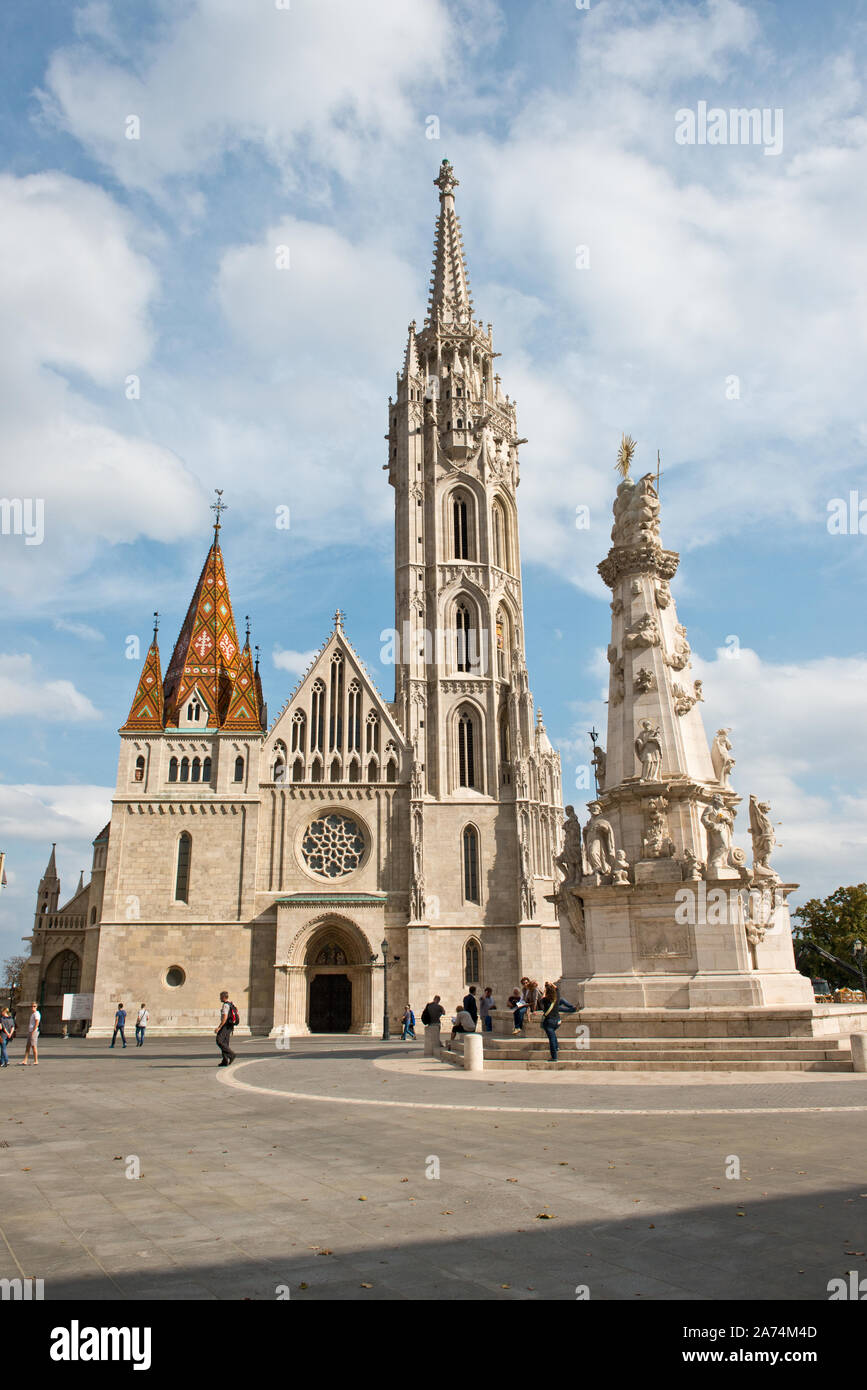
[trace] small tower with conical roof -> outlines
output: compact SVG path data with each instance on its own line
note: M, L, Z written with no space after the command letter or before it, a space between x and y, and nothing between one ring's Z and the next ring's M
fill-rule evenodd
M56 865L56 844L52 844L49 860L38 886L34 924L36 930L44 925L43 918L57 912L59 904L60 888L60 880Z

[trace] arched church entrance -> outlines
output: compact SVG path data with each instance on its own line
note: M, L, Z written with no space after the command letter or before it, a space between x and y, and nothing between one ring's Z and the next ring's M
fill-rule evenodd
M364 932L349 918L328 914L313 922L295 939L286 964L286 992L284 1005L275 1007L275 1026L279 1025L281 1012L289 1032L318 1034L333 1033L371 1034L373 1014L373 967L371 963L371 946Z
M78 954L69 948L57 953L49 963L40 986L41 1032L47 1035L60 1035L63 1029L62 1018L63 994L78 992L80 983L81 963ZM80 1025L75 1024L72 1031L80 1031Z

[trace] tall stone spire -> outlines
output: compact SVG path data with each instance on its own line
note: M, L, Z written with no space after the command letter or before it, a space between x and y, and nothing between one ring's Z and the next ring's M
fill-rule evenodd
M443 159L438 178L433 181L440 190L440 211L437 219L434 256L428 312L433 320L440 313L444 319L460 321L470 318L473 313L460 224L455 210L454 189L459 184L449 160Z

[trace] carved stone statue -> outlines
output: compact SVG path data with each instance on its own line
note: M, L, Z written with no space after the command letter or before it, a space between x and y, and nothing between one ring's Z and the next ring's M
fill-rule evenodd
M641 772L640 776L642 781L656 781L660 779L662 764L662 753L661 730L649 719L645 719L640 722L640 731L635 741L635 752L641 764Z
M570 805L565 808L565 816L563 824L564 838L563 847L554 862L564 875L562 887L580 882L581 874L581 828L573 807Z
M698 857L691 848L686 848L684 852L684 859L683 863L684 875L684 879L688 881L696 881L702 878L704 866L703 862L698 859Z
M677 683L673 683L672 690L675 711L677 715L682 717L690 711L696 703L703 701L702 686L701 680L694 680L694 692L691 694Z
M606 753L598 744L594 749L592 761L595 771L598 790L604 790L606 771Z
M622 657L612 666L613 682L610 700L611 704L616 706L624 700L625 694L625 680L624 661Z
M728 866L733 831L734 817L720 794L715 794L710 805L706 807L701 817L701 822L707 833L707 872L710 877L714 871Z
M644 648L660 644L660 639L659 629L655 618L650 613L646 613L628 628L624 637L624 646L630 649Z
M519 833L521 910L522 920L534 920L536 915L536 903L535 890L530 869L529 854L525 834Z
M776 842L776 836L770 817L770 805L765 802L758 802L755 796L751 795L749 804L750 830L753 846L754 875L778 879L779 877L769 864L769 858Z
M643 840L643 856L648 859L655 859L674 856L675 846L669 835L665 813L669 802L663 797L653 797L647 802L648 828Z
M629 873L629 865L625 850L621 848L616 853L612 879L613 886L628 886L630 882Z
M691 648L686 636L686 628L681 624L677 624L675 630L677 635L674 644L674 652L666 656L666 663L672 668L679 671L685 669L689 663L691 654Z
M671 602L671 592L668 580L662 580L657 583L655 591L657 606L662 609L667 608Z
M641 694L646 693L654 689L656 685L655 677L653 671L647 668L642 667L635 673L634 680L634 687L635 693Z
M415 757L412 762L411 771L411 797L419 800L422 796L422 763Z
M588 804L591 817L584 829L584 852L586 874L593 876L603 876L611 873L615 859L615 844L613 830L609 822L602 817L602 806L597 800Z
M614 524L611 534L612 542L616 545L648 545L658 541L660 504L653 483L653 474L646 474L636 482L627 477L618 487L614 508Z
M711 755L714 773L720 785L726 788L730 786L730 772L735 765L735 761L731 756L732 746L728 738L731 729L721 728L716 733L711 749Z

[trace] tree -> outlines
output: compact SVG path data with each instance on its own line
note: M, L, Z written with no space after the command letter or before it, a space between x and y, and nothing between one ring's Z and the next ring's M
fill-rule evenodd
M3 963L2 969L3 973L3 987L9 991L9 1007L14 1011L20 995L23 972L28 958L23 955L14 955L7 958Z
M841 886L824 899L811 899L796 910L793 915L800 922L794 932L796 955L800 938L809 939L845 961L855 965L852 946L859 937L867 946L867 882L845 887ZM812 954L805 957L804 964L813 976L820 975L835 987L857 985L856 981L845 972Z

